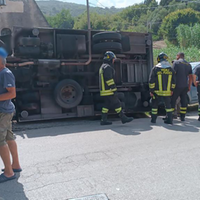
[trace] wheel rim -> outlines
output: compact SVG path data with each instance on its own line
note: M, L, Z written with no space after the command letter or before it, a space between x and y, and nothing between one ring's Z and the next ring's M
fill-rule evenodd
M74 87L71 85L67 85L63 87L62 86L60 93L60 97L62 100L64 102L68 104L73 103L75 101L76 97L76 92L75 87Z

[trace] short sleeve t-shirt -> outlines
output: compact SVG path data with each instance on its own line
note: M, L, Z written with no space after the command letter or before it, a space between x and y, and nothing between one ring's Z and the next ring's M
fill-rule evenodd
M15 78L13 74L8 68L4 68L4 69L0 71L0 94L3 94L7 92L7 89L5 88L14 87L15 87ZM15 107L11 100L7 100L3 101L0 101L0 112L3 113L13 113L15 111Z
M183 59L179 59L179 60L174 61L173 66L174 71L175 69L176 75L176 88L183 88L188 87L188 77L191 73L192 75L192 67L188 62Z
M197 77L197 80L200 81L200 64L195 68L195 72L194 72Z

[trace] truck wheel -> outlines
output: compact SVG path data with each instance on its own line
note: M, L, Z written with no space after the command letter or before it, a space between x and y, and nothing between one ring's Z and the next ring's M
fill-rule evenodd
M120 92L118 92L117 95L120 101L123 102L125 101L125 97L124 93Z
M121 34L114 32L102 32L98 33L94 35L93 36L93 42L95 43L107 41L111 41L120 42L121 40Z
M116 53L121 53L122 49L122 47L121 43L115 42L102 42L104 43L100 43L93 45L93 51L96 53L105 53L107 51L112 51Z
M127 52L131 50L130 41L130 40L129 36L124 36L123 38L122 36L122 41L121 42L123 50L123 52Z
M61 81L56 85L54 92L54 94L55 100L60 107L68 109L73 108L80 104L81 101L83 96L83 91L81 87L76 81L70 79L66 79Z

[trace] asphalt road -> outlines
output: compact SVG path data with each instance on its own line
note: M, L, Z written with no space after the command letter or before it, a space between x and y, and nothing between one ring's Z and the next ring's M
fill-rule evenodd
M0 199L9 200L65 200L69 198L76 198L94 194L105 193L110 200L196 200L200 199L200 122L197 121L196 112L187 117L187 121L183 123L177 120L173 126L163 124L162 118L158 119L157 125L152 126L147 118L136 119L131 123L123 126L119 121L115 120L113 126L101 127L98 121L85 120L71 121L64 121L15 125L15 127L23 171L16 180L0 184ZM0 161L0 167L4 166Z

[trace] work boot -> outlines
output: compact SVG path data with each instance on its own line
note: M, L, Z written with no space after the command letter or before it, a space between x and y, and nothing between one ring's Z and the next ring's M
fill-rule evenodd
M167 118L164 122L164 123L169 124L173 124L173 115L170 111L168 114L167 112Z
M167 116L166 116L161 119L165 120L167 119Z
M112 123L113 122L107 121L107 113L102 113L102 118L100 124L103 125L111 125Z
M132 121L133 121L134 118L132 117L128 117L121 111L119 115L121 119L122 124L128 123Z
M151 118L151 123L156 123L157 115L152 115Z
M185 114L181 114L180 116L180 120L183 121L185 121Z

